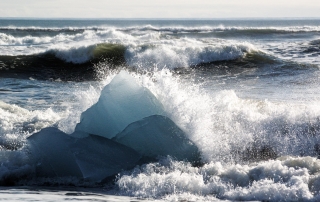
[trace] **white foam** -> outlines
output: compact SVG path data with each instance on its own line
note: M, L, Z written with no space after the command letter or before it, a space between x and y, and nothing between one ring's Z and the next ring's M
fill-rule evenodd
M27 35L28 36L19 37L15 37L15 36L2 33L0 33L0 45L7 46L22 46L39 45L51 43L55 43L61 41L67 41L69 39L71 38L66 35L60 34L56 36L52 37L46 36L39 37Z
M319 186L319 172L311 174L307 168L298 165L292 166L286 165L287 161L280 160L272 160L250 165L223 165L219 163L210 163L200 168L192 167L188 164L181 162L172 161L171 159L163 159L162 161L137 167L130 173L122 173L116 182L120 189L122 194L138 197L148 198L150 197L158 199L164 198L170 200L176 199L183 200L189 200L192 198L199 200L210 201L215 199L234 200L256 200L279 201L316 201L319 197L319 191L313 192L307 187ZM312 159L313 164L320 165L320 161L314 158L308 157L304 158L290 157L291 160L301 163L305 163L308 158Z
M4 102L0 101L0 128L1 140L5 142L10 139L23 141L25 137L29 135L34 132L38 131L43 128L54 124L58 122L61 118L61 116L50 108L43 110L38 110L30 111L16 105L11 105Z
M247 53L256 50L251 44L247 43L228 42L224 42L220 41L215 44L210 44L195 40L187 39L181 39L177 40L161 40L154 44L150 44L147 48L144 46L139 45L137 46L130 46L127 50L126 55L126 59L127 63L131 66L146 68L147 67L169 68L188 67L193 65L197 65L203 63L207 63L216 61L231 60L243 57Z

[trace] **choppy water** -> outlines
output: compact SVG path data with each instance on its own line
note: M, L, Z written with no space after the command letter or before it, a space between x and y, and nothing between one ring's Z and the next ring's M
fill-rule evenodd
M67 186L104 188L116 195L161 200L217 200L320 201L320 109L319 105L320 97L320 19L301 20L144 20L22 20L0 19L0 185L63 187ZM28 162L24 148L28 137L44 128L54 127L68 134L73 133L82 113L98 101L102 89L117 75L121 69L130 73L138 84L148 89L161 102L168 117L185 132L187 137L196 145L201 154L201 164L195 165L189 162L178 161L171 157L162 157L156 161L138 165L134 168L125 170L110 181L99 183L70 178L36 178L33 166Z

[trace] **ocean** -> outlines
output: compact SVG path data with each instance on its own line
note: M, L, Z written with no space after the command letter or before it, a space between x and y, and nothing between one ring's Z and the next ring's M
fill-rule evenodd
M320 19L213 19L207 20L175 19L77 19L3 19L0 24L0 200L15 201L79 201L274 201L320 201Z

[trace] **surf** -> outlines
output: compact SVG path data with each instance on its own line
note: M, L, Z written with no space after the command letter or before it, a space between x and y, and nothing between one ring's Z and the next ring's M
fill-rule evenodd
M104 193L133 197L140 200L184 200L205 201L228 200L305 201L319 201L319 179L320 131L319 122L320 112L317 101L319 100L318 21L244 20L175 21L149 20L127 21L123 20L79 21L34 21L30 20L10 27L1 20L1 44L0 97L0 181L2 186L41 188L47 187L65 195L64 188L80 189L85 186L87 190L97 189Z

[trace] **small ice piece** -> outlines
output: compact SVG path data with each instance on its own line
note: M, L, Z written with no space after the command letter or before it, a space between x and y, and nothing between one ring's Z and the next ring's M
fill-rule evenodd
M144 156L155 158L158 156L165 156L169 155L178 160L185 160L193 162L199 162L200 155L198 149L193 142L192 142L187 138L185 133L170 119L167 117L159 115L153 115L138 121L131 124L127 127L120 133L115 136L112 140L120 143L134 149Z
M71 136L84 137L90 134L97 135L111 139L112 138L130 124L152 115L165 115L162 105L148 89L137 84L133 77L129 75L126 71L121 71L102 91L98 102L84 112L82 113L80 121L75 128L75 133Z
M36 176L41 177L65 177L70 176L79 177L94 181L100 181L119 172L124 169L129 169L136 165L140 159L140 155L132 149L108 139L93 135L90 135L85 138L74 138L55 128L50 127L44 129L28 138L28 147L30 151L30 158L32 164L36 165Z

